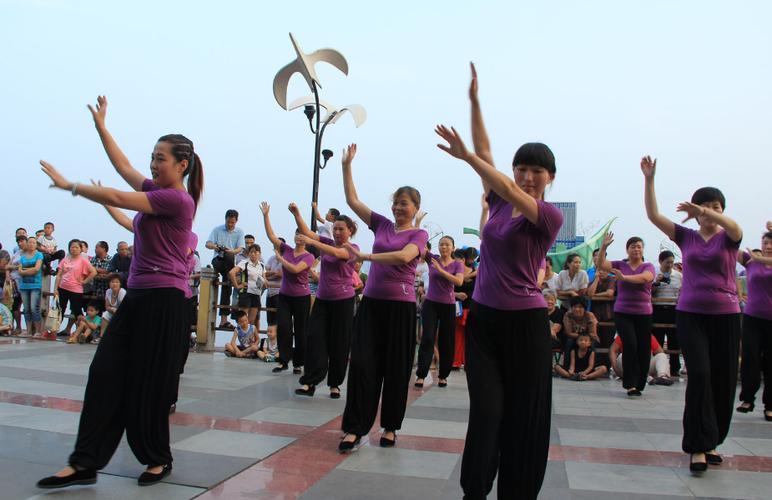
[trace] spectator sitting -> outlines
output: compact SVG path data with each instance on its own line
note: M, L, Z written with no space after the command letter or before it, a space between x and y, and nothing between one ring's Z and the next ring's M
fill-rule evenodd
M340 211L334 208L330 208L323 219L318 211L318 206L316 202L312 202L313 216L320 224L317 229L317 234L329 239L333 239L332 229L335 221L340 214Z
M549 318L553 350L562 350L563 346L563 337L562 333L563 327L563 321L565 312L560 308L556 306L557 300L556 294L550 290L544 290L544 296L547 303L547 310Z
M591 380L604 376L607 372L607 368L603 365L595 366L595 353L592 347L592 341L588 333L586 331L579 333L576 345L570 352L569 356L568 369L556 364L555 371L561 377L578 381Z
M67 344L78 343L89 343L97 336L101 326L102 319L99 315L100 304L94 300L88 303L85 316L79 316L76 330L67 340Z
M595 276L589 287L587 293L593 300L589 309L595 316L598 322L609 322L613 321L613 300L616 290L616 281L609 275L608 271L602 269L595 272ZM609 348L614 337L614 328L611 326L598 325L598 336L600 340L600 347L605 348ZM599 355L598 361L609 367L609 361L606 355Z
M651 337L651 361L650 361L648 382L652 384L669 386L673 384L673 380L669 376L670 371L668 358L661 346L653 335ZM609 354L614 372L617 376L621 378L623 373L622 369L622 356L623 346L621 338L617 335L609 350Z
M682 284L682 274L674 268L675 258L673 252L666 250L660 253L658 257L660 268L652 285L652 297L657 300L653 301L653 322L658 325L667 324L676 325L676 303L679 296ZM670 350L678 350L680 346L674 325L673 327L655 327L653 334L662 347L664 345L667 338L667 345ZM677 377L681 368L680 355L676 353L670 355L670 372L671 376Z
M65 251L57 249L57 243L53 235L55 228L54 224L51 222L45 222L43 232L38 238L37 233L36 234L38 249L43 255L44 261L44 274L51 274L51 270L50 263L53 261L59 261L65 257Z
M113 316L117 311L126 294L126 290L121 287L121 283L120 276L116 274L111 274L108 278L109 288L106 290L104 298L104 311L102 318L100 336L103 336L106 329Z
M253 324L249 323L247 312L240 310L235 313L237 320L237 324L230 342L226 343L225 348L225 352L226 356L243 358L248 357L255 357L259 348L257 331Z
M574 347L580 333L587 333L594 344L599 344L599 338L597 334L597 320L593 313L586 310L586 300L582 297L573 297L570 301L570 310L565 313L563 321L563 330L565 341L565 355L566 360Z
M557 289L558 298L562 300L569 300L574 297L585 296L589 285L589 279L586 271L581 268L582 264L582 257L577 254L570 254L566 260L566 269L562 270L559 274ZM565 308L565 303L561 305Z
M121 280L122 287L126 288L128 275L131 263L130 249L128 243L124 241L120 241L117 245L117 249L116 253L112 258L108 266L108 272L111 273L118 274Z
M555 296L557 293L559 278L559 274L554 272L553 265L553 261L551 257L547 256L545 259L545 267L544 276L541 286L543 290L548 290L552 291Z
M259 348L256 354L259 359L268 362L277 362L279 358L278 344L276 336L276 324L267 328L267 338L260 340Z
M108 270L110 262L110 257L108 253L109 247L108 243L104 241L98 241L95 247L95 256L90 259L91 264L97 272L90 290L84 290L84 293L92 295L99 298L103 298L109 286L109 279L111 274Z
M9 335L13 327L13 317L11 312L9 308L4 304L0 301L0 335L4 336Z

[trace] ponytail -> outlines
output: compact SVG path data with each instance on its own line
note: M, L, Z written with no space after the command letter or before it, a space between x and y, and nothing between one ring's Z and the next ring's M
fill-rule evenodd
M183 176L188 176L187 188L188 192L193 199L194 203L197 209L204 187L203 168L200 158L194 150L194 146L192 141L186 137L180 134L167 134L158 139L158 142L166 142L172 145L172 154L179 163L184 160L188 160L188 168L184 171Z
M194 152L193 157L187 170L188 170L187 190L193 199L197 208L203 191L204 183L203 170L202 163L198 154Z

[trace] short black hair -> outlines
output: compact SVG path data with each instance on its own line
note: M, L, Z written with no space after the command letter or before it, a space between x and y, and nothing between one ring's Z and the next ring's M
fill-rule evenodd
M697 205L711 202L718 201L724 211L726 207L726 202L724 194L717 188L713 187L703 187L695 191L691 198L691 202Z
M106 251L104 252L109 252L109 246L107 242L105 241L99 241L96 243L96 247L101 247Z
M762 241L764 239L772 239L772 231L767 231L769 232L765 232L762 237Z
M583 336L590 337L590 333L588 331L584 330L577 333L577 339Z
M286 243L286 240L282 237L278 237L278 238L282 243Z
M336 218L339 216L340 216L340 212L338 209L334 208L330 208L329 211L330 214L332 214L332 216Z
M250 234L246 234L244 237L245 241L247 238L251 238L253 240L257 239L252 235Z
M87 303L86 308L92 307L98 311L100 311L101 306L100 302L95 300L92 300Z
M261 247L257 244L251 244L247 249L247 253L249 253L253 251L254 250L258 252L261 252Z
M54 223L49 221L44 224L44 227L50 225L55 228L55 227Z
M675 258L675 256L673 252L669 250L664 250L659 254L658 259L660 263L669 258Z
M576 296L578 297L572 297L570 301L570 307L574 307L576 305L581 305L585 310L587 307L587 303L585 298L581 296Z
M644 244L643 239L637 236L632 236L634 237L629 238L626 243L626 249L630 247L630 246L639 242L643 245Z
M231 218L232 217L236 217L234 218L238 219L239 215L238 211L234 209L228 209L225 214L225 219Z
M529 165L543 167L551 174L555 175L556 171L555 156L548 146L542 143L533 142L524 144L518 149L514 157L512 164L514 168L518 165Z
M233 313L234 318L237 320L237 321L243 317L246 317L247 315L246 311L240 310L238 310Z
M455 249L453 253L453 257L457 259L464 259L465 257L465 251L462 249L458 248L456 249Z

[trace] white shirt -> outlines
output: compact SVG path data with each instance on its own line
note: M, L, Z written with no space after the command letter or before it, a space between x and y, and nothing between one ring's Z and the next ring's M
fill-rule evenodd
M282 270L282 264L278 260L274 254L269 259L265 267L267 271L278 272ZM272 280L268 282L267 293L269 297L275 296L279 294L281 284L281 280Z
M586 271L580 269L572 279L569 275L569 270L563 270L558 274L557 289L561 291L567 291L572 290L577 291L588 288L589 284L589 278Z
M682 275L678 270L673 270L667 274L660 272L657 274L662 274L670 278L670 284L663 281L658 285L652 288L654 297L659 298L677 299L679 296L682 283Z
M246 259L236 264L236 267L247 272L247 293L258 295L262 294L262 289L265 282L264 274L265 270L265 267L262 262L253 263L250 259Z
M55 239L53 237L49 238L44 235L41 235L37 240L38 244L42 247L49 249L53 249L57 247L57 243Z
M553 274L551 278L547 279L545 278L544 282L546 285L546 289L547 289L555 293L557 293L557 291L559 283L559 274L553 272Z
M317 227L317 234L326 238L333 239L333 226L334 222L326 221Z

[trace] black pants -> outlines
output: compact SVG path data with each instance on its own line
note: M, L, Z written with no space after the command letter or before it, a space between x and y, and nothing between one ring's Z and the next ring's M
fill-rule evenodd
M272 326L277 324L277 311L275 310L278 306L278 294L276 295L267 295L266 302L266 314L268 326ZM269 309L275 309L273 310L267 310Z
M760 374L764 373L764 389L762 399L765 411L772 411L772 320L767 320L743 314L742 325L742 354L741 377L741 389L740 400L749 403L754 403L756 393L760 387L761 379Z
M221 282L220 305L227 307L219 309L219 315L221 316L221 320L230 315L232 312L230 308L231 302L232 288L228 272L221 273L220 278Z
M281 364L286 366L292 361L294 367L303 367L305 358L307 329L310 305L310 295L296 297L279 294L277 301L278 312L277 317L277 339ZM293 337L294 339L294 350L293 347Z
M435 340L436 338L439 352L440 364L438 375L440 379L447 379L451 371L455 352L455 304L444 304L426 299L423 304L421 313L422 321L422 334L418 357L416 373L416 378L426 378L434 352Z
M300 379L300 384L317 385L327 377L327 387L340 387L345 377L348 361L353 323L354 298L353 298L331 301L317 298L314 303L309 322L309 330L306 347L306 360L304 374Z
M466 371L470 401L469 422L462 462L461 481L465 499L484 499L490 490L498 471L498 499L536 499L542 484L547 463L550 435L552 378L551 371L551 335L546 308L515 311L506 311L490 308L473 301L466 325Z
M623 388L628 389L636 389L640 391L645 390L651 355L652 315L629 314L616 312L615 317L615 323L617 331L622 341L624 353L623 360Z
M722 444L728 433L733 410L737 379L740 332L740 314L700 314L677 311L677 331L688 374L683 421L684 434L682 442L682 450L687 453L698 453L712 450Z
M130 290L110 322L106 334L101 340L91 363L75 449L68 462L81 468L100 469L106 466L118 445L125 429L128 443L139 462L150 467L173 462L169 442L169 409L176 396L183 355L183 347L189 328L189 304L181 290L167 289Z
M675 305L655 304L653 307L653 323L658 324L675 324L676 320L676 316ZM653 334L661 346L665 348L665 339L667 336L667 346L669 350L679 350L680 346L675 328L655 328L653 330ZM678 376L681 368L680 354L670 354L670 372L671 376Z
M43 264L46 268L50 269L50 263L54 261L60 261L65 258L66 254L65 251L61 249L51 254L43 253Z
M83 293L73 292L59 287L58 289L60 308L62 315L67 308L68 302L70 307L70 313L76 321L77 317L83 314Z
M414 302L391 301L364 297L355 316L351 348L351 357L347 387L347 400L342 422L342 428L344 432L360 436L368 434L375 420L382 389L383 393L381 408L381 427L389 431L400 430L406 409L408 389L415 349L416 321L416 306Z

